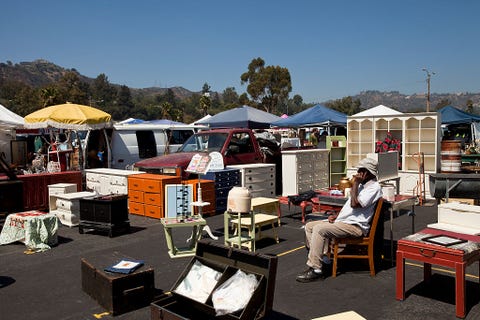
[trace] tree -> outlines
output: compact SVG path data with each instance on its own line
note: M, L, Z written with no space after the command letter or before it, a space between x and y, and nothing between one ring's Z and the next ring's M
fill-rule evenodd
M199 102L201 111L202 111L202 116L206 116L211 105L211 100L209 91L202 94L202 95Z
M435 110L439 110L444 107L452 104L450 100L446 99L444 99L440 100L437 104L436 103Z
M223 100L224 106L228 109L230 109L234 107L239 104L239 97L234 87L227 87L223 92Z
M285 104L292 89L290 73L287 68L283 68L279 66L265 66L265 61L261 58L257 58L252 60L248 67L248 71L241 75L241 81L242 85L248 83L247 90L255 107L260 106L267 112L276 113L277 109L281 104Z
M111 106L114 102L117 95L117 91L115 87L111 85L106 75L102 73L98 75L93 82L91 86L91 96L89 99L89 105L96 107L100 106L104 107L105 106Z
M57 103L58 95L58 90L57 88L53 86L49 86L40 90L41 99L43 100L42 105L44 107L50 106L55 104Z
M348 115L352 115L356 113L360 112L361 101L358 99L355 100L350 96L339 99L332 102L326 103L326 106L330 108L346 114Z
M89 85L85 82L81 81L77 73L69 71L60 79L58 83L58 87L60 99L62 103L69 102L81 104L89 105L90 89Z

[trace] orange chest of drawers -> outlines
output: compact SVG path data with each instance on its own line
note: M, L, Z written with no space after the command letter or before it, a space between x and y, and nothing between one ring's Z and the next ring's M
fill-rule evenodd
M202 201L211 203L206 206L202 207L202 216L210 216L215 215L216 211L215 196L215 188L214 181L203 179L200 180L202 195ZM198 201L198 179L191 179L183 181L186 184L191 184L193 187L193 195L194 201ZM198 215L198 207L194 207L194 213Z
M173 176L153 174L139 174L135 175L128 176L129 214L136 214L159 219L164 217L165 189L165 184L177 184L181 182L181 178L177 176Z

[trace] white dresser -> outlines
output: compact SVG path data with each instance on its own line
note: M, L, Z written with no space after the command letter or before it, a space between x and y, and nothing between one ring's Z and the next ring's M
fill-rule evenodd
M295 195L310 190L316 190L329 187L329 150L325 149L309 149L305 150L290 150L282 152L282 196Z
M233 165L225 167L228 169L238 169L240 173L240 185L243 187L248 188L252 197L275 197L276 195L275 191L276 183L275 176L276 164L257 163L255 164Z
M138 171L127 170L104 168L97 168L93 169L86 169L86 189L96 191L99 195L118 194L128 194L128 176L135 174L145 173L146 172Z
M54 184L48 185L49 199L49 211L55 210L51 208L55 208L56 195L68 193L77 192L77 184L71 183L58 183Z
M97 195L95 192L83 192L75 192L62 194L58 194L51 196L50 213L54 213L59 219L62 224L70 227L79 225L80 205L80 199L89 197L93 197Z

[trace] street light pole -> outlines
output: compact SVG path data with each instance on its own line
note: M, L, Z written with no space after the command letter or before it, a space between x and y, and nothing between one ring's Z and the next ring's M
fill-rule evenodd
M426 72L427 76L427 98L426 111L429 112L430 110L430 83L431 75L433 75L436 73L434 72L430 73L428 69L424 68L422 70Z

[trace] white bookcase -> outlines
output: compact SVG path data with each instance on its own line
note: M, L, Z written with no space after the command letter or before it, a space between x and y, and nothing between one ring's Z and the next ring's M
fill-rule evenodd
M370 153L374 153L376 142L384 140L388 131L393 137L401 141L398 176L400 177L400 192L404 194L412 194L419 179L419 153L423 151L424 157L424 161L425 181L428 181L428 174L438 172L440 168L441 148L441 115L436 112L426 112L422 113L406 113L399 115L391 115L374 117L370 116L358 117L353 116L347 117L347 173L350 175L357 171L355 167L359 161ZM429 186L426 182L426 190L428 195L429 190Z
M373 117L369 116L365 117L347 117L347 168L354 168L357 163L369 153L375 153L375 142L384 140L388 132L401 141L400 160L400 171L409 172L418 172L418 164L414 156L419 152L423 152L425 161L424 166L426 172L437 172L439 166L440 142L441 138L440 115L436 112L431 112L427 113L412 113L397 115Z

